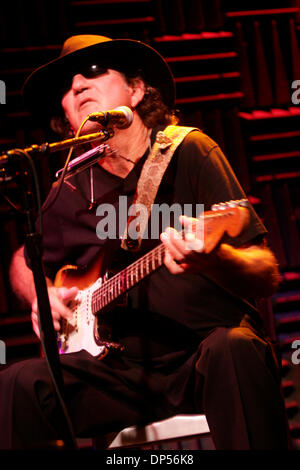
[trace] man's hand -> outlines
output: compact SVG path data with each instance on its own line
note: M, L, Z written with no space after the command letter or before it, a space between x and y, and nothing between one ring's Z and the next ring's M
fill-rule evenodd
M209 271L215 268L217 260L216 249L209 253L204 253L203 236L202 231L197 226L198 220L190 217L182 216L179 219L182 224L184 229L184 237L173 228L169 227L161 235L161 239L165 245L166 251L164 262L166 266L172 274L179 274L185 272L198 272Z
M71 320L73 315L71 310L67 306L68 302L69 302L75 298L78 292L78 288L74 287L70 288L49 286L48 289L49 300L53 319L54 328L57 332L61 329L60 320L63 318L67 320ZM40 334L38 320L38 312L37 299L36 297L32 303L31 321L32 319L33 330L40 339Z
M265 241L259 244L247 245L236 248L228 244L222 243L208 253L205 253L205 247L201 238L201 232L194 234L189 230L185 231L185 238L174 229L169 227L161 235L161 239L166 248L164 263L172 274L180 274L184 272L197 273L202 273L236 296L249 299L257 299L271 296L277 291L280 278L277 262L273 253L267 246ZM185 229L195 223L197 219L181 216L180 220Z

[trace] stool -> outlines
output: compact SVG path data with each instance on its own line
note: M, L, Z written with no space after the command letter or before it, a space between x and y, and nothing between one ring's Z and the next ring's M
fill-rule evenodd
M204 447L211 450L215 448L210 437L210 432L205 415L201 414L180 414L164 420L151 423L144 426L131 426L124 429L117 433L113 433L93 439L94 447L97 449L101 448L114 449L135 447L148 449L165 444L168 446L171 442L176 442L188 439L195 439L201 437L209 438ZM187 448L191 449L190 444ZM200 446L197 444L197 450Z

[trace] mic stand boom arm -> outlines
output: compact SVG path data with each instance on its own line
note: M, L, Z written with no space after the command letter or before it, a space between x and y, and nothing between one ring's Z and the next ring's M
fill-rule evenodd
M35 144L22 150L30 154L47 154L67 149L68 148L98 140L105 141L112 137L114 134L114 130L107 128L95 133L85 135L52 143L43 143L40 145ZM13 149L3 153L0 157L0 166L3 162L4 165L12 156L19 155L19 149Z

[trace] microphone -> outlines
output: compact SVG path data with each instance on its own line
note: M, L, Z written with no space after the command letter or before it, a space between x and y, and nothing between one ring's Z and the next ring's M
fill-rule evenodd
M97 162L107 154L107 150L110 150L109 146L105 144L101 144L96 147L90 150L75 158L68 164L65 176L65 180L78 173L84 170ZM55 176L58 178L61 174L63 172L63 168L56 172Z
M133 120L133 114L130 108L126 106L121 106L111 110L100 112L95 112L88 115L88 120L95 121L101 124L106 127L108 126L115 125L117 128L122 129L128 128L131 124Z

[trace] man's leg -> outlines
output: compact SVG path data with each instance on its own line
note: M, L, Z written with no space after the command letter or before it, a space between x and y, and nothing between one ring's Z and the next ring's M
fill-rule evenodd
M145 411L149 408L135 390L130 390L122 376L129 372L121 365L120 370L114 370L104 361L98 361L84 352L61 356L62 368L65 386L65 400L76 436L87 437L118 430L129 425L142 422ZM51 441L63 438L61 416L53 390L47 365L44 359L33 359L14 364L0 373L0 395L1 399L0 416L1 427L0 438L0 448L29 448L43 446L47 446Z
M203 391L198 395L204 411L217 449L286 449L288 445L287 430L284 403L281 393L278 366L270 345L255 334L251 329L244 327L236 328L217 328L201 343L200 355L196 365L199 389Z

